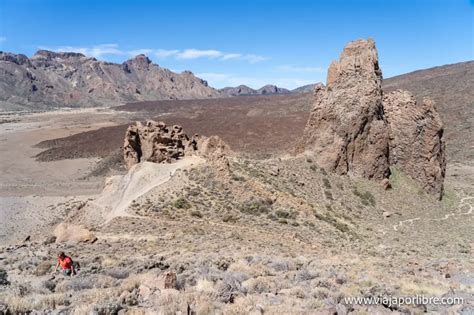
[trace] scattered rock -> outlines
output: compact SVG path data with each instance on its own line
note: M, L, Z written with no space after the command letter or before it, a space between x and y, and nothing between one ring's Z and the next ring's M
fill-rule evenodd
M392 213L387 211L384 211L383 213L383 217L386 218L387 218L392 216Z
M97 239L89 230L83 227L67 223L60 223L55 229L53 233L56 238L56 243L60 243L71 242L75 243L82 242L95 242Z
M390 179L384 178L381 182L381 186L384 190L388 190L392 188L391 184L389 180Z
M177 277L175 272L165 272L163 276L164 280L164 289L176 289L177 287Z
M43 241L43 245L46 245L51 244L56 242L56 236L52 235L53 236L49 236Z

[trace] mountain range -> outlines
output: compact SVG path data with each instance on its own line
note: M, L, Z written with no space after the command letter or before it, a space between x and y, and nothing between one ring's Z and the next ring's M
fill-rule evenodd
M65 107L80 107L111 106L132 102L152 100L187 99L196 99L250 95L287 94L291 91L271 85L267 85L257 90L243 85L236 87L228 87L218 90L210 87L206 81L198 78L190 71L175 73L152 62L147 56L141 54L120 64L102 61L74 52L55 52L44 50L39 50L30 59L25 55L6 52L0 52L0 110L41 110Z

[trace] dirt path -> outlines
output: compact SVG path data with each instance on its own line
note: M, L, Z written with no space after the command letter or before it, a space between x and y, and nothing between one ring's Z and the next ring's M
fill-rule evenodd
M466 196L461 199L458 205L453 212L445 214L443 217L435 218L426 218L416 217L411 219L403 220L399 221L396 225L392 226L394 231L398 231L403 226L409 224L413 224L413 222L421 220L426 221L444 221L450 219L448 218L463 216L472 215L473 213L474 205L473 207L474 196ZM463 209L467 208L467 210Z
M140 163L136 165L124 176L114 176L107 182L103 192L92 204L101 208L104 214L105 220L105 224L117 217L131 217L135 216L127 212L127 208L132 204L134 200L147 193L152 189L168 181L178 169L184 169L204 162L203 158L195 157L187 157L171 164L159 164L148 162Z

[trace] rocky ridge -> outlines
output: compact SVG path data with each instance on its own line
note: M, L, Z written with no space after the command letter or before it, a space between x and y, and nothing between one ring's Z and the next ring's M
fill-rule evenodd
M257 95L263 95L284 94L288 94L293 92L289 90L284 88L278 87L274 85L266 85L258 89L253 89L245 85L240 85L236 87L226 87L218 90L222 97L242 96Z
M48 109L54 107L85 107L118 105L122 103L147 100L208 98L219 96L219 92L208 86L207 82L194 76L192 72L186 71L178 74L152 63L150 59L144 55L139 55L121 64L99 61L94 58L89 58L82 54L70 52L53 52L45 50L40 50L31 59L24 55L0 52L0 108L5 109Z

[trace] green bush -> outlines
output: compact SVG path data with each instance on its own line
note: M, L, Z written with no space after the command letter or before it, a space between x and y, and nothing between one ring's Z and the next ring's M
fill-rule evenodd
M187 209L191 208L191 205L186 199L182 198L178 198L178 199L174 201L173 206L174 208L181 209Z

